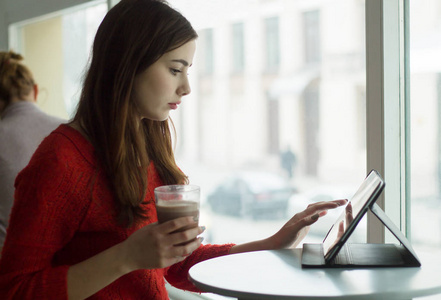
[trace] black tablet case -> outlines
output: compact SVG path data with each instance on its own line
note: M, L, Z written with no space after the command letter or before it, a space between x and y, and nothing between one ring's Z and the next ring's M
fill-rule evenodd
M367 243L353 244L347 243L343 246L335 259L327 263L325 260L323 250L323 244L304 244L302 255L302 268L343 268L380 267L419 267L421 264L417 256L410 243L407 239L378 205L374 203L370 208L373 213L389 230L398 240L401 244L373 244Z

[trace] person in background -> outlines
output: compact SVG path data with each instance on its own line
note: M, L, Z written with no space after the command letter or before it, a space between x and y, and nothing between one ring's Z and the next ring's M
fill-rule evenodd
M176 164L172 146L172 125L168 113L177 108L190 89L187 72L193 61L197 35L188 20L162 0L122 0L109 11L100 25L94 41L90 66L86 75L76 115L69 124L62 124L43 141L27 166L18 176L16 182L16 197L0 264L0 299L135 299L168 299L165 281L180 289L200 292L188 279L188 271L195 263L218 256L249 251L295 247L308 231L310 225L329 210L345 204L346 199L315 203L292 217L278 232L267 238L242 244L203 245L200 235L204 229L191 217L184 217L158 224L153 190L158 186L170 184L188 184L188 178Z
M29 68L22 63L23 57L19 54L12 51L2 51L0 54L0 252L4 241L10 212L14 199L14 181L17 175L28 163L33 153L44 138L64 121L63 120L49 115L40 110L36 104L38 93L38 87Z
M290 146L287 146L286 150L280 153L280 160L282 168L286 171L289 178L293 178L294 173L297 163L297 158L295 154L291 150Z

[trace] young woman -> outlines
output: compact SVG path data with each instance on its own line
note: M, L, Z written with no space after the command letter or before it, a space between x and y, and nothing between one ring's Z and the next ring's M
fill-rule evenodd
M61 124L64 120L48 115L39 109L36 104L38 93L38 87L30 70L23 62L23 57L19 54L12 51L1 51L0 54L0 252L4 241L10 212L14 197L14 181L17 175L28 163L33 153L44 138L52 131Z
M130 299L169 299L164 284L164 278L171 284L182 289L198 291L187 279L189 268L198 262L217 256L240 252L289 247L298 244L311 225L328 210L347 202L342 200L314 204L294 216L274 235L266 239L239 245L202 245L199 236L203 231L203 227L194 227L178 233L174 231L195 223L192 218L184 217L158 225L153 192L155 187L167 184L187 184L187 176L177 167L173 155L168 117L170 110L176 109L190 89L186 72L192 63L197 35L187 20L161 0L123 0L108 12L96 34L90 68L86 77L77 113L70 125L62 125L44 140L24 171L19 174L16 184L16 198L0 266L0 299L7 299Z

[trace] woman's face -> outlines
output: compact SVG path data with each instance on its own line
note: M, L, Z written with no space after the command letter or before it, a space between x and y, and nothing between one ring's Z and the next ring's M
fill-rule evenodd
M158 121L163 121L168 118L170 110L176 109L181 102L182 96L188 95L191 91L188 79L188 69L192 64L196 46L195 41L191 41L178 48L164 54L157 61L144 71L135 77L133 92L134 101L141 118L145 118Z

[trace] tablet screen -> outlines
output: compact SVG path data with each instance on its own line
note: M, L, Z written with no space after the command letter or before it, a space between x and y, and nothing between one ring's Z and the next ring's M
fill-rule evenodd
M374 170L372 170L365 179L355 194L349 200L348 204L350 203L352 207L352 215L353 219L349 225L346 219L346 208L337 219L329 231L323 242L324 255L327 260L333 259L339 249L349 237L370 206L374 203L384 187L384 182L378 173ZM344 233L339 235L339 225L342 221L344 224Z

